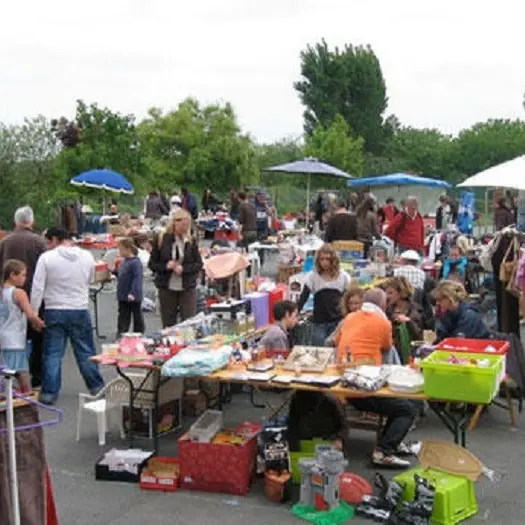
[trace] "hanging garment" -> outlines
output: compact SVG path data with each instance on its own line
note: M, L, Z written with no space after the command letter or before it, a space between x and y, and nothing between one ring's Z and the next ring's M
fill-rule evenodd
M475 197L474 193L470 192L462 192L460 199L460 203L458 212L457 225L459 231L464 234L471 235L473 231L474 222L475 206Z

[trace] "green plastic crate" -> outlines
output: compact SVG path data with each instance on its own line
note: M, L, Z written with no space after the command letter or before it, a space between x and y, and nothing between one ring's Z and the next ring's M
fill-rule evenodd
M300 459L307 458L315 458L315 453L311 453L299 451L300 452L290 452L290 461L291 475L292 483L296 484L300 484L301 480L299 465Z
M428 480L436 489L436 494L431 521L432 525L455 525L478 513L478 507L476 501L474 483L466 478L448 474L432 469L415 468L398 475L393 479L404 487L402 501L413 501L415 497L415 484L414 475L416 474Z
M500 381L505 365L504 356L486 354L482 356L472 353L458 353L436 350L421 362L424 375L424 393L431 398L446 401L456 401L479 404L489 404L497 394L500 386ZM490 361L490 367L482 367L471 365L465 365L442 362L447 360L452 354L459 359L481 359Z
M314 439L312 440L301 440L299 444L300 446L300 451L294 452L290 452L290 465L292 477L292 481L295 485L300 483L300 476L299 461L303 458L315 458L315 450L318 445L326 445L330 446L334 444L333 442L319 439Z

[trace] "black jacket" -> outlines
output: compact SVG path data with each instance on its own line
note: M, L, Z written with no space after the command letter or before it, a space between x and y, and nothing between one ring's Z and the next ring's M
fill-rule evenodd
M166 233L155 239L148 266L155 274L154 282L157 288L166 289L168 286L172 271L167 269L167 264L172 258L172 254L174 239L174 233ZM184 290L192 289L196 287L198 278L203 266L202 260L196 240L192 237L191 241L185 242L184 252L182 280Z

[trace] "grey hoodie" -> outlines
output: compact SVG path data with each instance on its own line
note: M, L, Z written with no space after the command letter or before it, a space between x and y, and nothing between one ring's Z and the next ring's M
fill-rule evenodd
M89 251L68 244L64 244L43 254L39 259L35 271L31 296L31 303L36 312L44 301L46 309L71 310L87 310L89 301L89 285L94 281L95 263L94 259Z

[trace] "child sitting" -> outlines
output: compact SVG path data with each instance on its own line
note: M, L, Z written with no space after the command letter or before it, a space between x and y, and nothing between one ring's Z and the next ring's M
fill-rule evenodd
M269 354L276 353L283 355L288 354L293 347L289 331L293 329L297 324L298 320L298 308L296 303L288 300L284 300L275 304L273 312L274 314L275 323L267 329L259 344L259 351L266 350Z
M118 269L117 297L118 303L118 334L120 335L129 331L132 315L133 317L133 329L135 333L144 333L145 327L141 306L143 298L143 266L138 256L138 249L130 238L125 238L120 240L119 245L119 252L123 260Z
M442 272L442 279L447 280L453 280L464 284L466 280L467 274L468 258L463 253L462 249L457 245L451 245L448 256L444 261Z
M12 259L5 262L3 270L3 285L0 292L0 359L8 368L19 372L19 387L22 393L30 391L29 368L27 349L27 321L29 321L35 330L40 332L44 327L44 323L34 311L30 304L27 294L22 288L25 284L27 268L22 261Z

